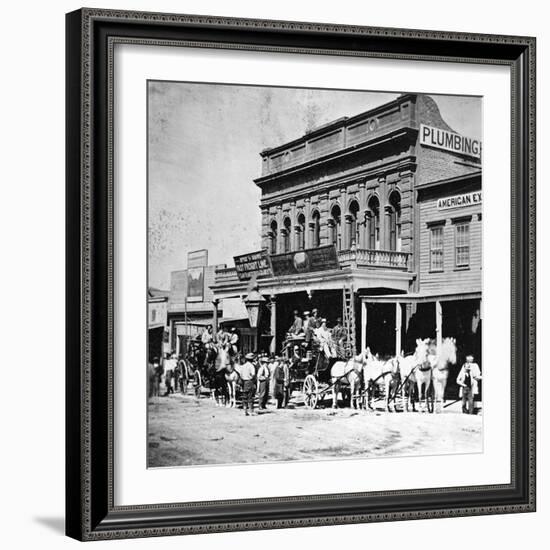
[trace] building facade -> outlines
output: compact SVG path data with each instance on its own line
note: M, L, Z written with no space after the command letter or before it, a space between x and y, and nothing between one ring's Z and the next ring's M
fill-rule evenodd
M163 355L165 350L167 325L168 291L150 287L148 289L148 361L160 360Z
M461 351L478 351L481 340L481 142L456 134L444 121L434 100L426 95L404 94L395 100L353 117L345 117L315 129L298 139L261 151L262 173L254 182L261 189L262 245L274 266L288 260L289 270L258 277L260 291L267 300L268 332L271 351L278 351L292 320L292 311L316 308L331 324L342 315L349 330L352 347L359 350L366 346L383 355L413 351L415 337L456 337ZM238 278L236 268L216 269L212 292L216 299L245 296L246 282ZM336 252L336 261L319 262L314 251L325 251L332 247Z

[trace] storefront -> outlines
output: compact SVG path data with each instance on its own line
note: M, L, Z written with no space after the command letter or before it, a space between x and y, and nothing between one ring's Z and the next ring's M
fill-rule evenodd
M156 359L163 357L164 350L167 339L167 318L168 292L150 287L148 290L148 361L151 362Z
M250 278L255 274L265 301L261 345L278 353L294 312L316 309L332 326L340 316L349 335L350 347L356 350L368 345L382 356L414 350L415 337L433 337L439 342L447 335L458 338L460 352L467 349L480 357L481 337L481 141L456 134L444 121L434 100L426 95L404 94L395 100L364 113L340 119L314 130L294 141L261 151L262 175L254 181L261 190L262 250L235 259L235 267L219 267L211 288L215 299L244 298Z

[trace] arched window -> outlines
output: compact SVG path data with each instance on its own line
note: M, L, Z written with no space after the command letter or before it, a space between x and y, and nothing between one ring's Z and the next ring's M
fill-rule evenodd
M312 238L311 247L320 247L320 215L317 210L312 213Z
M331 215L329 227L330 227L330 243L335 245L337 250L341 250L341 211L339 205L334 205L331 211Z
M270 231L269 235L270 241L270 254L277 254L277 223L274 219L270 225Z
M358 218L359 206L358 201L352 201L349 207L349 211L350 221L348 229L349 229L349 233L348 238L349 248L356 247L359 245L359 234L358 230L359 226L357 216Z
M283 252L290 252L291 250L290 244L291 240L291 222L290 218L286 217L283 224L284 227L283 232Z
M389 239L389 246L390 250L401 251L401 197L399 191L394 191L390 194L389 201L390 208Z
M296 230L297 234L297 250L303 250L305 247L305 233L306 229L305 224L305 215L302 213L298 214Z
M380 205L377 196L372 196L368 203L368 217L367 221L368 247L370 249L380 249Z

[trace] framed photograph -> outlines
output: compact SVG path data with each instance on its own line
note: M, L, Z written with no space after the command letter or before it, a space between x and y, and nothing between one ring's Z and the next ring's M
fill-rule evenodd
M92 540L535 511L535 38L183 15L84 9L67 14L67 536Z

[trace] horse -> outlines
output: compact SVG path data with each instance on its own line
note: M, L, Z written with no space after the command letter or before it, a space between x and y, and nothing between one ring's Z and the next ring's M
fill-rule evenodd
M341 383L345 378L348 382L350 387L350 404L354 409L358 408L357 402L360 397L362 382L362 372L365 361L365 352L364 352L346 361L337 361L332 365L330 373L331 377L331 382L333 389L333 402L332 407L337 409L337 398Z
M437 353L427 356L432 368L432 379L434 391L434 412L443 412L445 400L445 391L449 374L449 365L455 365L457 360L456 353L456 338L445 338L442 343L438 354L434 341L431 342L431 350ZM438 411L438 402L440 405Z
M382 375L384 383L385 409L388 412L392 412L390 403L393 397L394 401L401 386L401 380L402 380L400 372L398 357L391 357L383 363L382 370ZM396 407L394 402L393 412L396 412Z
M416 340L416 347L415 352L411 355L406 356L402 353L396 358L399 364L399 368L401 380L401 395L405 410L408 412L410 405L415 412L414 394L415 386L418 386L418 378L422 379L424 384L423 374L417 377L417 371L421 366L426 364L428 352L429 339L419 339ZM420 390L418 394L420 397Z
M396 371L396 365L394 365L392 358L386 361L382 360L377 356L372 353L368 346L365 351L365 361L363 365L363 380L366 387L367 403L368 408L372 410L372 399L374 395L376 386L385 388L385 408L389 411L389 386L391 379L386 379L388 374L392 374L393 379Z
M218 347L212 344L209 348L211 357L214 357L213 362L209 365L208 369L211 385L211 396L217 406L227 404L228 398L228 388L226 378L227 366L231 361L227 347L223 346L218 349Z

